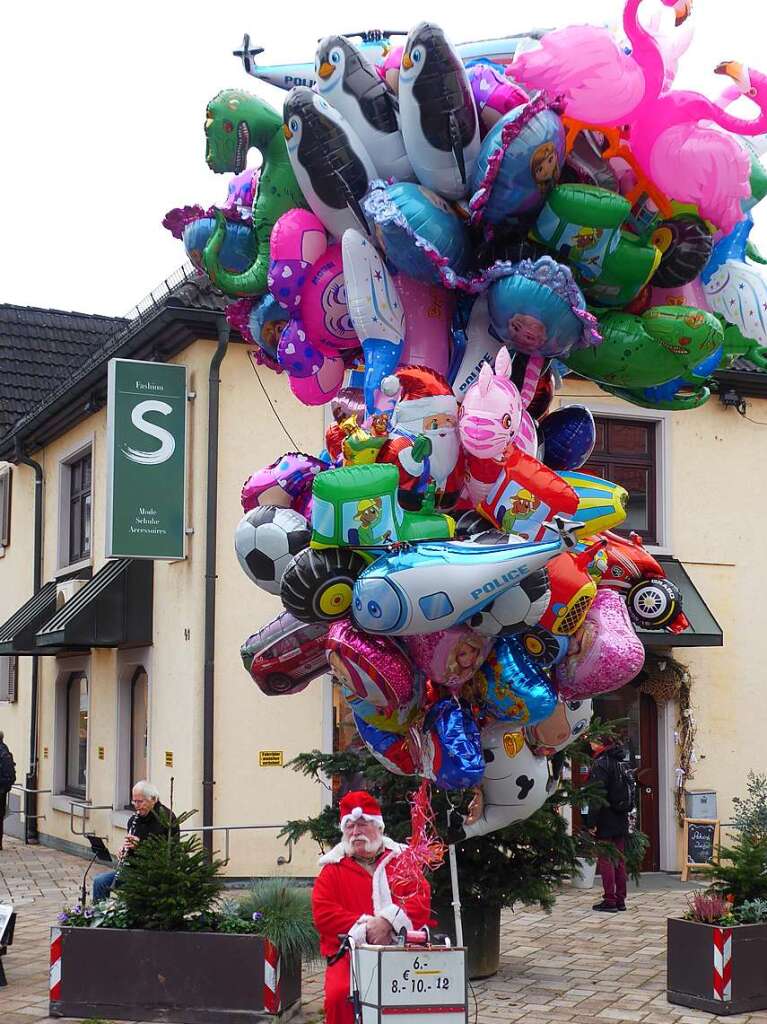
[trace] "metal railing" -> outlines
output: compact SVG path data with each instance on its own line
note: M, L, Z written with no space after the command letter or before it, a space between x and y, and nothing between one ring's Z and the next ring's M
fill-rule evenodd
M10 788L24 795L31 794L49 794L53 791L49 789L31 789L26 787L21 784L15 784ZM46 816L43 814L30 815L25 813L23 809L25 802L23 800L18 810L8 810L7 815L18 814L23 816L24 820L43 820Z
M85 825L88 820L92 810L107 810L114 811L113 805L94 805L80 801L73 800L69 802L70 806L70 829L71 833L77 836L86 836ZM82 821L83 827L81 831L74 828L75 808L80 808L82 811Z
M282 824L272 825L266 824L264 825L235 825L203 826L179 829L183 833L198 833L224 831L225 835L224 856L224 865L228 864L230 859L230 832L243 830L282 829L286 826ZM281 855L277 858L276 863L281 866L291 863L292 859L293 845L292 839L288 838L285 844L289 850L287 858Z

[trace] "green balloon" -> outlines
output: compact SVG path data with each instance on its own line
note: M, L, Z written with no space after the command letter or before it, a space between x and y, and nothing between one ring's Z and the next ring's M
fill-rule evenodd
M564 184L553 189L538 217L530 236L551 250L572 268L583 291L590 300L604 306L624 306L637 296L658 266L662 254L655 246L624 230L623 225L631 213L631 202L618 194L597 186L578 184Z
M642 316L610 311L600 314L599 319L603 342L596 347L572 352L564 361L571 369L585 377L612 388L637 389L657 386L678 378L694 383L703 383L693 369L714 354L723 341L723 327L713 314L692 307L676 306L658 306L646 311Z
M215 173L238 172L245 170L249 149L254 148L261 152L263 161L257 190L253 205L253 229L256 246L256 258L249 268L239 273L228 272L220 263L219 256L225 238L226 224L223 214L216 213L217 224L202 253L202 264L212 282L229 296L258 296L266 291L270 256L269 245L272 228L282 214L296 207L307 208L306 203L291 167L282 130L282 117L276 110L256 96L237 90L224 90L208 103L205 126L206 142L206 162Z

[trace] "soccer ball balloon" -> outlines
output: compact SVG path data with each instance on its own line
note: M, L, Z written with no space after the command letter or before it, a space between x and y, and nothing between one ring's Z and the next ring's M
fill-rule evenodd
M549 605L550 593L548 573L544 568L534 572L522 580L518 586L513 587L497 598L482 611L474 615L468 624L479 633L486 636L499 636L512 634L534 625L540 620Z
M241 566L248 577L261 588L272 594L279 595L282 575L294 555L308 546L311 536L311 529L305 517L292 509L263 505L252 509L240 520L235 533L235 550Z

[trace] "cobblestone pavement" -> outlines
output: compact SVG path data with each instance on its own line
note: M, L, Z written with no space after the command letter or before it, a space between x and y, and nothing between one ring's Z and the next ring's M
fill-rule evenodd
M676 884L653 877L644 888L630 894L627 914L601 915L590 911L598 890L564 889L552 913L524 912L504 914L502 929L502 967L494 978L474 983L469 1018L481 1024L522 1021L526 1024L634 1024L686 1024L726 1021L730 1024L767 1024L767 1012L721 1018L668 1004L665 997L665 918L682 911L686 894ZM11 900L19 911L15 939L4 960L9 986L0 990L0 1023L5 1024L52 1024L47 1003L49 928L63 903L77 900L84 867L83 860L42 847L26 847L18 840L6 839L0 858L0 901ZM304 975L302 1024L322 1021L322 972Z

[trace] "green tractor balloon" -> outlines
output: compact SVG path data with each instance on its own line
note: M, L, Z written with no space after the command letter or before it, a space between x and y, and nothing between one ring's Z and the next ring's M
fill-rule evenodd
M572 352L564 362L575 372L598 383L606 391L635 404L649 408L676 410L697 408L710 398L710 377L721 364L723 356L724 329L715 315L692 307L678 306L658 306L647 310L642 316L610 311L598 315L603 343L594 348Z
M253 228L256 244L256 257L251 265L239 273L226 270L221 264L220 255L226 236L226 221L220 212L215 213L216 225L202 253L202 263L211 281L228 296L258 296L266 291L270 258L269 245L272 228L282 214L293 208L307 206L290 164L282 128L282 116L267 103L255 96L238 90L225 90L208 103L205 125L206 143L206 162L215 173L240 172L245 169L249 150L255 148L261 152L263 160L258 187L253 204Z

